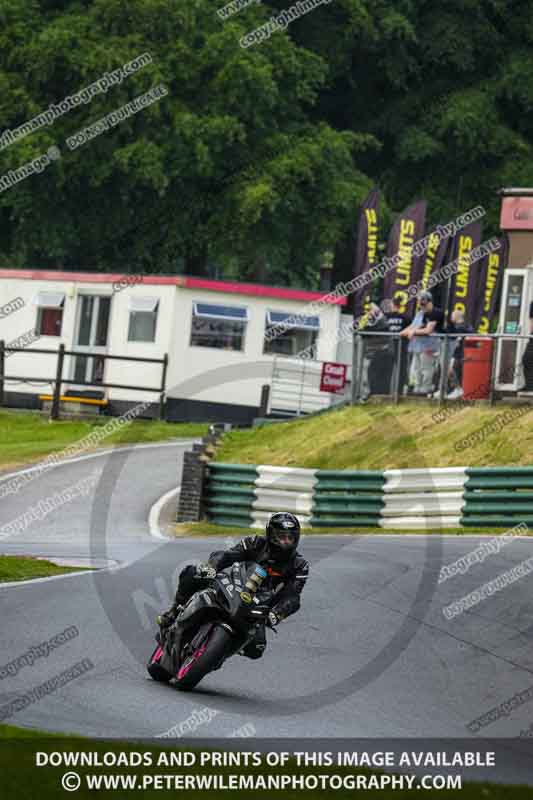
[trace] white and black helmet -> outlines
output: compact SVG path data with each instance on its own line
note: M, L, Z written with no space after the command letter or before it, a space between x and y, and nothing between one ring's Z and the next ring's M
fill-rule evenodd
M287 560L291 558L296 551L300 537L300 524L296 516L291 513L285 512L276 512L271 516L266 528L266 537L271 555L275 558L282 560Z

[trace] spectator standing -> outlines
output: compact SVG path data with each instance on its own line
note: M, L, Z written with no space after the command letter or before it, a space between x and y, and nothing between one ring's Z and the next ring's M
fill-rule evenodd
M361 400L366 401L371 394L387 394L389 390L389 385L387 378L392 367L392 355L389 348L389 338L381 335L377 336L363 336L363 364L362 391ZM364 333L376 332L381 334L388 331L388 323L386 318L379 306L375 304L371 304L366 323L363 329Z
M451 315L447 331L451 336L450 342L451 346L450 351L451 359L447 377L453 381L454 387L447 396L448 399L457 399L463 396L462 382L464 359L464 335L473 333L473 327L466 324L464 312L455 309Z
M416 315L412 323L399 334L408 339L410 343L409 349L413 356L413 368L415 383L414 394L430 396L434 389L434 376L440 350L440 339L434 334L441 334L444 330L444 314L442 310L434 306L431 293L427 291L422 291L418 298L420 310Z
M401 308L399 301L393 298L382 300L381 307L388 321L389 330L394 333L398 333L408 327L412 321L409 315L401 312L400 308Z
M396 298L382 300L381 307L387 320L390 333L398 334L409 326L412 321L409 315L401 312L401 306L399 302ZM399 388L401 393L407 382L408 352L408 343L406 339L401 339L400 363L395 366L400 369ZM396 345L396 341L391 338L391 350L395 360L397 352Z

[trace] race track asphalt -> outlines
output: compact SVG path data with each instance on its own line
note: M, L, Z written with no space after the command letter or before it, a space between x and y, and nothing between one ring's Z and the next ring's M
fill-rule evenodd
M118 449L56 466L33 480L18 493L0 498L0 527L43 499L91 475L98 481L87 496L77 497L18 534L0 541L0 553L107 560L117 568L0 588L1 627L0 668L69 627L76 626L80 635L0 681L0 708L86 657L95 665L84 674L4 720L8 723L50 730L109 737L154 737L173 729L189 737L226 737L252 723L258 737L468 737L517 737L533 723L533 705L531 699L474 734L466 727L469 722L533 685L533 595L528 575L451 620L445 618L442 608L533 555L530 541L519 538L464 573L438 584L439 570L490 537L386 536L303 536L300 550L311 562L311 576L304 592L302 610L270 635L266 654L259 662L236 657L205 679L194 694L185 694L151 681L144 666L153 647L154 615L169 603L177 572L188 562L204 559L210 551L227 545L224 539L180 539L166 542L151 537L147 523L151 505L177 484L183 454L190 441ZM208 707L211 721L194 725L186 722ZM228 536L237 539L240 532L228 530Z

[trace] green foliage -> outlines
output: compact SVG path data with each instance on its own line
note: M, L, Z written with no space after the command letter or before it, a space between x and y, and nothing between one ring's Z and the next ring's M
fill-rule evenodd
M498 232L499 199L495 191L503 185L530 185L533 178L532 140L533 8L526 6L517 15L515 6L506 0L454 0L438 7L426 0L364 2L357 0L339 0L337 7L347 26L364 17L363 35L352 42L337 42L347 50L336 57L341 69L320 99L320 104L327 109L329 122L335 122L333 96L339 108L352 110L349 127L372 133L383 146L375 159L362 161L362 169L384 188L388 203L399 210L418 196L427 198L429 223L451 220L462 211L481 203L488 211L485 233ZM328 52L326 42L315 51L321 54ZM337 120L345 124L345 115L342 111Z
M0 194L0 227L3 242L0 265L209 274L316 288L323 252L336 250L336 277L349 276L358 203L375 183L384 188L386 223L390 207L399 210L420 195L428 200L429 222L446 221L480 203L489 210L485 233L496 233L499 205L495 191L504 184L526 185L533 183L533 7L521 7L519 15L510 0L451 0L440 7L426 0L337 0L320 6L262 42L243 50L239 39L291 5L287 0L263 0L223 21L216 13L225 0L40 0L3 0L0 9L0 132L14 128L140 54L151 53L152 64L0 152L0 176L58 145L62 159ZM170 94L71 152L65 139L161 83Z
M286 33L277 33L263 46L245 50L238 45L240 37L267 18L266 10L259 6L223 24L215 13L220 3L208 0L176 4L160 0L99 0L40 11L38 6L12 0L3 13L3 45L0 57L0 130L13 128L145 51L152 55L153 63L109 90L0 152L0 175L23 164L57 144L62 152L61 160L0 195L1 223L5 232L6 256L15 264L175 272L181 258L187 272L205 272L208 257L224 264L237 257L243 271L278 270L279 280L286 283L288 261L295 278L315 280L322 249L332 245L349 224L369 181L356 167L355 154L375 146L371 135L333 130L327 123L313 124L308 115L327 76L327 66L319 56L295 45ZM70 153L64 139L162 82L169 89L169 95Z

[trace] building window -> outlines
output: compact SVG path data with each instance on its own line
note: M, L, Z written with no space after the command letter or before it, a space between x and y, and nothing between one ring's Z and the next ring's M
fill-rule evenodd
M193 310L190 345L204 347L238 351L243 351L247 321L248 322L248 308L195 302L193 306Z
M264 347L264 353L291 356L295 356L304 351L310 353L311 357L316 358L316 343L320 327L320 320L318 316L306 316L295 313L271 311L267 311L266 318L266 329Z
M61 336L61 332L65 297L64 293L56 292L39 292L33 301L37 308L36 334L39 336L52 336L57 337Z
M131 297L129 301L129 318L128 341L135 342L155 342L156 328L159 302L159 298L155 297Z

